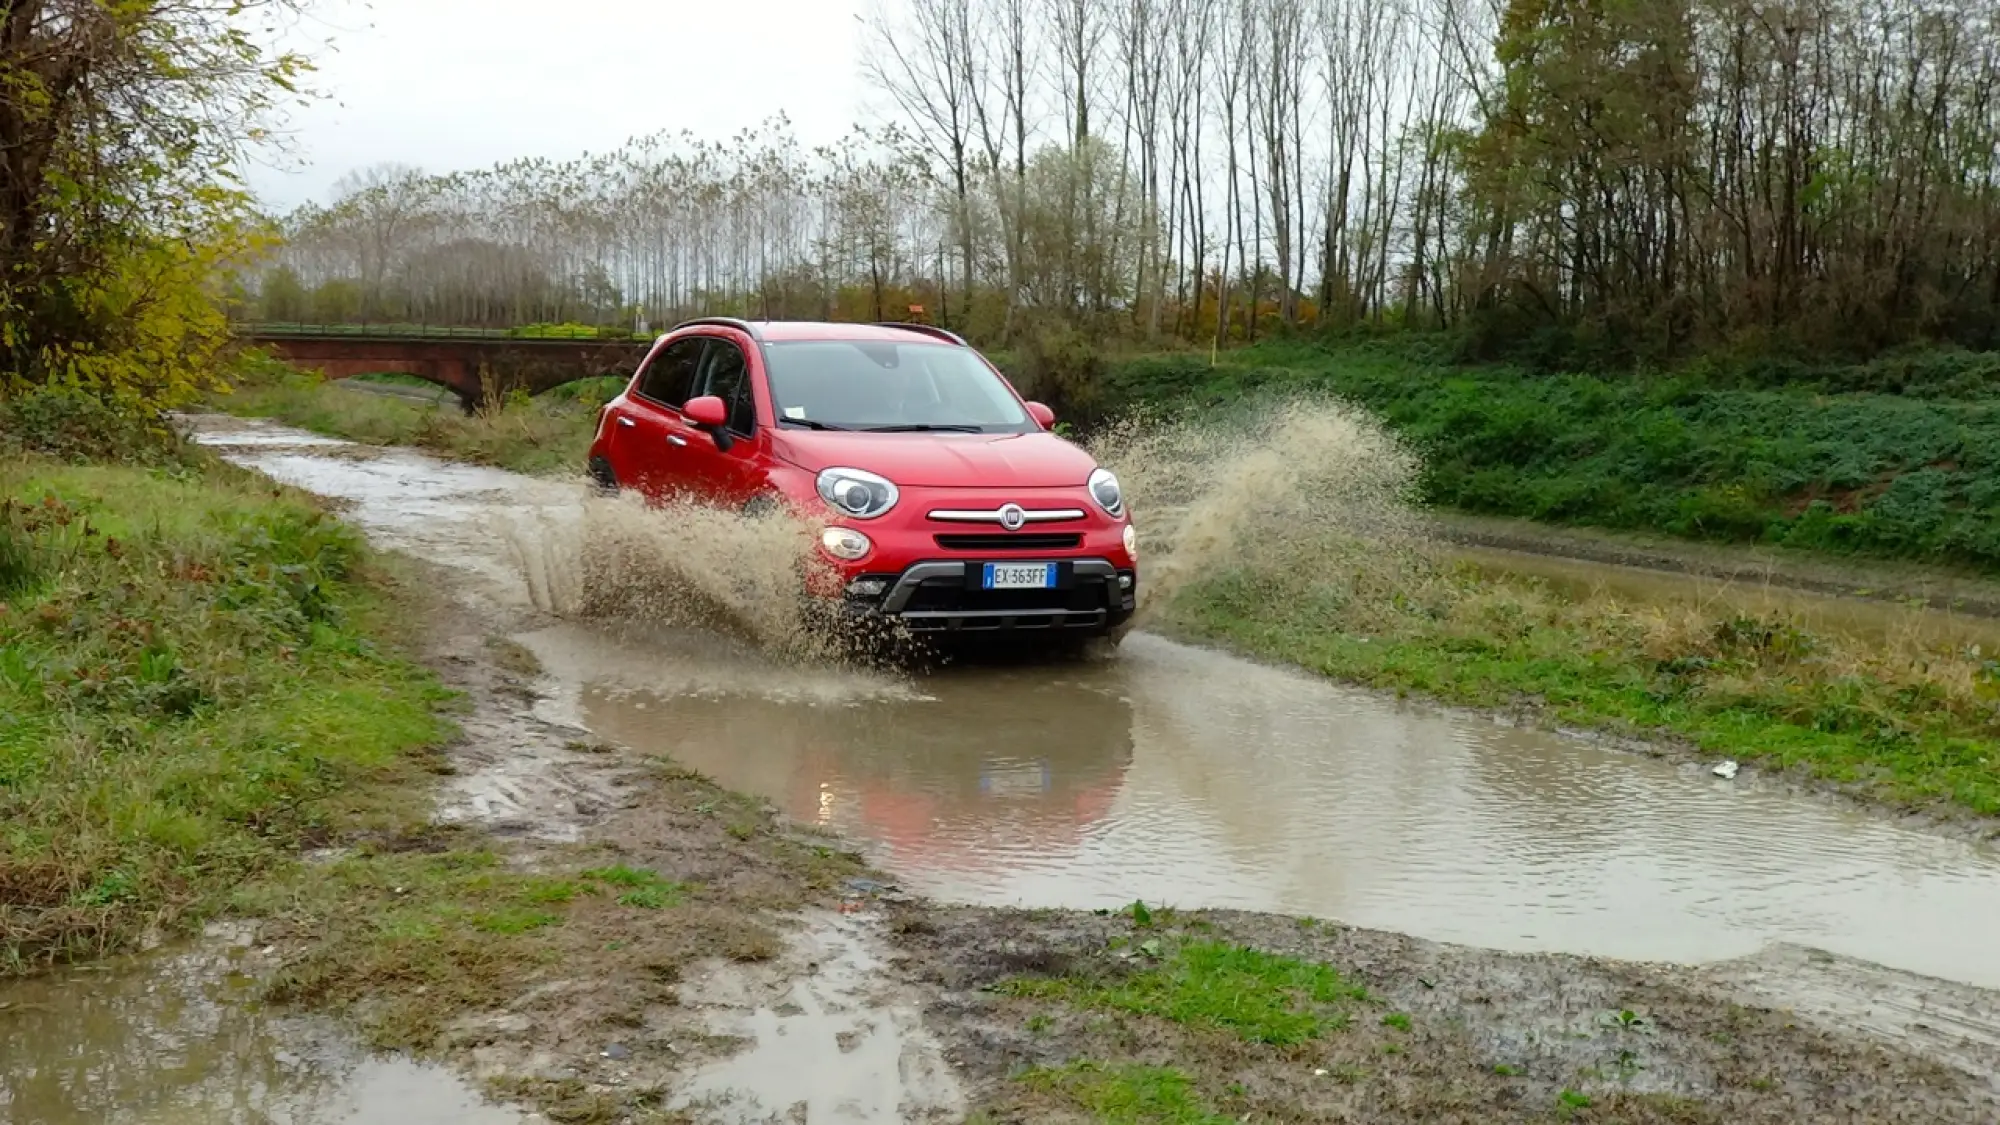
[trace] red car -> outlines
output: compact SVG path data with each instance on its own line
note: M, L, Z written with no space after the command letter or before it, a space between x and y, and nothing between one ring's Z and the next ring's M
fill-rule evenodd
M684 496L742 510L783 501L822 526L819 549L838 580L814 593L839 600L855 615L896 618L914 632L1043 630L1078 635L1109 632L1129 619L1136 606L1136 538L1118 479L1083 450L1050 432L1051 410L1022 400L998 370L956 335L931 326L768 322L707 318L682 324L656 342L625 391L604 408L589 456L590 473L606 487L633 489L652 499Z

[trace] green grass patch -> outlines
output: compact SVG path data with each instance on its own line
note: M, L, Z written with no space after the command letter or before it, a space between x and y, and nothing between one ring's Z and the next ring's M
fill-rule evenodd
M636 869L622 865L586 870L580 875L583 879L607 885L617 891L616 900L620 905L642 909L656 910L678 905L685 900L689 888L685 885L665 879L649 869Z
M1108 1125L1228 1125L1235 1119L1210 1112L1190 1077L1176 1068L1133 1065L1112 1066L1091 1062L1081 1062L1058 1068L1038 1068L1023 1075L1021 1081L1032 1089L1061 1097Z
M1163 1017L1176 1023L1223 1029L1247 1041L1277 1045L1298 1044L1347 1026L1350 1005L1368 998L1365 990L1343 978L1333 967L1220 942L1189 942L1166 950L1159 963L1110 980L1071 977L1018 979L1003 986L1003 990L1017 996L1058 1000L1080 1007Z
M400 372L361 373L350 377L354 382L429 390L445 390L440 384L415 375Z
M381 645L400 613L360 537L304 500L252 475L212 461L155 470L0 461L0 786L0 975L133 947L146 935L182 933L221 908L231 889L284 863L297 849L416 816L424 802L425 751L451 733L435 709L448 696L430 674Z
M231 391L211 398L213 408L241 416L267 418L324 435L370 444L412 446L446 458L496 466L524 473L581 473L595 428L598 408L616 392L601 397L603 381L590 380L572 390L531 397L522 392L468 416L455 400L427 403L392 396L368 394L270 363L248 363L235 378Z
M1991 652L1932 643L1919 636L1872 642L1819 634L1781 616L1746 616L1730 610L1621 604L1609 595L1565 596L1540 583L1415 567L1321 584L1294 576L1227 575L1184 592L1169 610L1172 622L1187 632L1363 685L1427 695L1457 704L1494 709L1530 701L1564 724L1686 739L1711 754L1778 768L1794 768L1895 805L2000 815L2000 663Z

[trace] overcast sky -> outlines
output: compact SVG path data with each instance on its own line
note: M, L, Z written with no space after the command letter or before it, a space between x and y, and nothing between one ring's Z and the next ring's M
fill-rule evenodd
M383 0L313 0L313 14L300 30L318 64L317 84L329 98L292 116L293 157L282 167L253 168L251 184L273 208L325 199L333 182L352 169L383 162L407 163L438 172L482 166L522 156L568 157L612 148L636 134L685 129L719 139L783 111L807 145L835 139L867 114L870 99L858 72L862 30L856 13L874 10L872 0Z

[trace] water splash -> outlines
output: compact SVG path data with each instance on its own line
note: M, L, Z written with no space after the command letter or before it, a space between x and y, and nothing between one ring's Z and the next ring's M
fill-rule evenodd
M1142 543L1142 602L1135 626L1159 611L1191 583L1225 573L1264 582L1311 574L1396 571L1408 566L1423 549L1425 521L1411 500L1419 459L1366 412L1330 398L1292 397L1217 416L1187 416L1166 420L1136 418L1113 427L1091 443L1093 454L1119 474L1138 522Z
M818 527L783 505L752 511L731 511L683 499L655 505L630 492L609 496L589 491L569 513L538 511L517 516L507 536L535 607L564 618L713 629L753 643L775 655L810 661L846 661L860 656L883 631L844 619L836 602L812 593L838 591L839 577L816 549Z

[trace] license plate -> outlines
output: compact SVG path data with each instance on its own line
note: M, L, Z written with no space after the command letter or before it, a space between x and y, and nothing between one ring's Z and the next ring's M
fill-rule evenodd
M999 797L1046 794L1052 787L1051 770L1045 761L1030 763L1015 762L1007 763L983 763L980 778L980 791L986 795Z
M1056 584L1056 564L985 564L982 588L991 589L1040 589L1053 588Z

